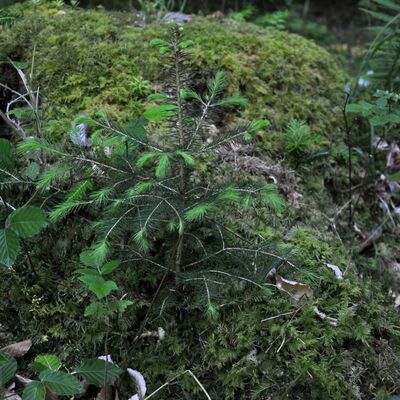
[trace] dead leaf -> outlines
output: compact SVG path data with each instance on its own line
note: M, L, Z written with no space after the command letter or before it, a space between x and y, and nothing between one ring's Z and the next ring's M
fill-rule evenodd
M113 387L109 385L106 385L108 386L102 388L96 397L96 400L115 400L115 396L113 394Z
M15 377L19 383L23 384L21 385L26 385L31 382L32 382L32 380L24 377L20 375L16 374Z
M278 289L289 293L296 302L305 297L311 298L313 295L313 290L306 284L301 283L294 281L288 280L281 277L279 274L275 274L276 285Z
M51 391L46 387L46 391L45 400L58 400L59 398L55 393Z
M22 398L17 394L13 391L10 391L6 390L4 394L4 399L11 400L22 400Z
M331 325L335 327L338 325L338 320L334 318L328 316L324 313L319 310L318 307L314 307L314 310L317 315L322 319L326 321Z
M390 146L388 142L380 137L378 136L377 135L374 141L374 145L376 149L381 151L385 151L389 150Z
M325 263L326 267L327 267L332 270L333 270L338 280L342 280L343 278L343 274L339 267L336 265L328 263Z
M30 340L26 340L20 342L9 345L0 349L0 352L2 352L8 355L16 358L24 356L29 350L30 349L32 345L32 341Z
M400 169L400 150L399 146L395 143L392 143L390 150L387 157L387 167L394 171L399 171Z

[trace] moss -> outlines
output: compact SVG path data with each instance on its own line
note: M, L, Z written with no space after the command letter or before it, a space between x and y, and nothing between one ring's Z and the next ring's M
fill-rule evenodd
M143 93L136 93L131 82L135 79L157 81L162 73L162 65L156 50L150 48L148 41L166 33L168 27L161 25L147 27L143 29L133 26L134 20L123 14L111 14L103 11L59 10L46 7L32 8L24 7L25 16L16 23L12 29L3 29L0 33L0 46L11 58L29 62L35 49L34 78L45 99L47 121L58 120L48 127L49 135L61 137L73 117L80 113L92 114L99 109L105 109L121 123L142 113ZM195 39L195 45L191 50L194 73L200 81L219 70L226 71L229 81L228 92L233 95L239 93L248 98L253 106L247 113L246 118L269 118L272 122L271 131L281 131L291 118L305 119L316 133L330 135L337 131L336 118L333 111L337 103L337 94L342 92L344 75L329 53L314 43L299 36L285 32L267 32L249 24L241 24L231 21L217 23L211 19L197 18L185 27L188 37ZM265 149L274 148L270 138L268 134L261 138Z

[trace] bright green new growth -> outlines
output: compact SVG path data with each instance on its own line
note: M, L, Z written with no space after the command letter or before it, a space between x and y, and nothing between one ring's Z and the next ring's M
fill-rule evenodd
M241 262L250 262L248 257L255 251L247 248L249 244L241 243L240 236L218 221L220 212L233 206L242 209L259 205L270 209L273 214L283 211L283 203L274 184L253 185L210 182L204 172L204 164L210 172L218 156L218 148L251 141L252 136L269 125L267 120L259 120L237 126L224 126L217 136L210 137L209 127L217 113L226 108L248 107L248 101L240 96L224 96L227 84L225 73L219 72L207 82L207 91L198 94L189 84L186 50L193 45L192 41L184 39L181 28L173 27L168 39L153 40L152 45L158 47L169 63L166 82L168 89L165 94L157 94L149 97L155 104L148 107L142 119L129 122L126 128L115 126L103 112L97 119L79 118L74 123L85 123L93 127L98 133L91 157L75 147L75 153L57 149L43 140L33 140L18 146L21 152L43 151L50 157L54 154L59 159L56 169L63 170L63 163L68 162L76 172L75 179L63 202L57 205L50 215L51 220L56 221L86 206L101 208L100 219L94 226L98 240L90 251L82 253L81 262L92 268L79 269L80 279L99 300L86 308L85 315L102 316L112 311L123 312L131 302L125 300L109 303L108 299L117 289L116 282L104 279L105 261L117 243L123 243L124 251L116 257L123 258L133 254L138 261L161 268L178 276L182 272L193 274L200 267L214 264L219 255L229 257L228 245L235 244L242 260L239 264L234 256L231 267L239 267ZM207 285L207 293L216 293L210 282L206 271L200 275ZM166 239L166 244L161 251L154 253L158 243ZM51 181L44 172L38 182ZM209 294L205 301L209 310L212 299ZM191 277L186 282L194 282ZM269 260L262 263L268 266Z

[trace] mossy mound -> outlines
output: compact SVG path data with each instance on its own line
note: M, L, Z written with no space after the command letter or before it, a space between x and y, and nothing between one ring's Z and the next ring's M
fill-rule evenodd
M157 50L151 48L149 43L152 38L162 36L169 30L166 25L153 25L143 28L135 27L133 17L101 11L87 11L44 7L28 8L24 6L24 16L17 21L12 28L6 28L0 31L0 49L14 60L29 62L35 53L34 81L40 88L45 100L45 117L49 135L58 137L62 136L72 119L80 113L92 114L101 109L105 109L119 121L123 122L140 114L143 109L143 101L152 89L148 81L155 83L164 72ZM245 116L252 118L267 118L272 121L271 130L280 131L291 118L305 119L316 133L330 135L337 130L337 122L333 111L338 102L337 96L343 91L344 74L329 53L314 43L299 36L285 32L267 32L249 24L240 24L232 21L218 22L211 19L195 18L185 28L188 38L194 39L195 43L190 52L194 75L202 82L218 70L226 72L229 83L227 90L231 95L240 94L248 98L252 106Z
M123 318L117 317L112 320L108 351L119 365L140 370L146 378L150 392L186 370L191 370L202 383L213 399L261 400L269 397L279 399L390 399L390 394L397 390L399 375L398 347L400 343L397 311L387 304L376 283L360 280L348 262L348 254L338 240L321 229L317 231L301 227L295 227L284 236L276 232L268 239L283 252L293 248L292 266L283 267L278 271L284 278L303 283L313 289L312 298L295 301L288 293L273 286L260 287L238 280L224 296L224 302L217 304L217 315L207 315L204 310L191 304L189 296L180 315L160 314L156 305L146 328L152 331L162 327L166 332L165 338L157 344L157 337L144 337L134 346L135 338L150 301L149 293L155 290L162 274L159 270L149 271L135 263L129 264L114 277L135 302ZM90 299L78 282L75 272L80 248L91 233L80 223L72 220L58 229L52 228L51 235L38 239L32 255L37 264L40 280L31 285L28 271L22 267L4 274L1 282L0 317L6 337L0 333L0 346L6 345L7 341L30 338L34 341L35 353L56 353L68 365L75 365L87 357L103 354L106 334L102 320L97 325L82 315ZM156 399L202 398L203 394L190 376L183 375L173 384L165 388ZM338 279L325 262L335 263L344 273L343 280ZM325 319L316 314L315 307L327 315Z

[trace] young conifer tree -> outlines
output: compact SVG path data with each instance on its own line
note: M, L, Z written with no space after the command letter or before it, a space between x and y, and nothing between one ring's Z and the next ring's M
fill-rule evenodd
M164 271L161 286L194 283L202 288L202 298L206 300L210 313L214 311L212 301L213 293L220 293L223 282L215 280L215 275L224 280L236 277L263 287L271 256L281 262L285 260L244 239L218 219L221 209L267 206L274 212L278 212L284 207L276 187L270 184L254 186L217 185L203 173L204 165L211 171L217 159L215 150L235 142L250 142L253 133L268 126L268 121L261 120L234 127L223 127L220 134L210 139L210 125L217 112L229 107L247 107L247 100L238 96L224 97L225 73L217 72L214 78L208 81L206 93L197 93L190 85L190 71L186 51L194 42L184 39L182 27L173 26L167 39L156 39L151 42L167 61L165 92L152 95L148 99L154 103L144 114L143 119L131 121L126 128L115 127L104 113L98 113L96 119L80 117L74 125L86 124L92 126L91 148L76 146L69 153L43 140L31 140L21 144L20 151L40 150L55 154L54 163L39 179L39 190L43 190L72 175L75 182L61 203L51 212L50 217L55 222L82 207L98 208L98 220L94 225L97 241L90 251L94 264L101 265L111 254L124 261L141 262ZM258 257L258 262L266 268L256 268L262 274L257 278L244 276L247 268ZM75 144L82 132L75 129L70 133ZM176 279L165 279L172 274Z

